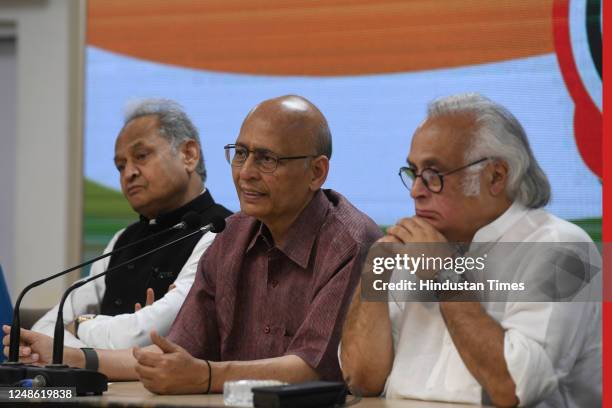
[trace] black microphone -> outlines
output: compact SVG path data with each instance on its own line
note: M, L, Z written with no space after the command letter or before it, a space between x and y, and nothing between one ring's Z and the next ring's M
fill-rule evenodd
M26 378L36 378L41 379L45 386L58 387L75 387L77 395L84 395L91 394L98 395L107 390L108 379L105 375L99 372L87 369L73 368L63 365L63 341L64 337L63 316L63 307L66 299L71 291L87 283L119 268L169 246L202 232L221 232L225 227L225 220L221 217L214 217L211 223L179 238L154 249L87 279L79 281L72 285L65 291L59 304L55 332L52 364L45 367L27 366L8 366L0 367L1 384L11 385ZM192 228L201 225L200 217L190 217L184 221Z
M155 248L142 254L123 262L98 274L76 282L67 289L62 296L59 305L56 323L54 331L53 358L52 366L61 366L63 362L64 324L63 323L63 307L68 295L75 289L86 284L128 264L132 263L149 255L173 245L202 232L221 232L225 226L225 220L221 217L214 217L212 222L190 233ZM190 221L201 223L199 216L197 220L193 219Z
M69 367L63 364L64 339L63 308L68 295L75 289L103 276L126 265L186 239L200 233L212 232L217 233L222 231L225 227L225 220L221 217L214 217L210 223L194 231L142 254L93 276L75 283L68 288L64 293L59 304L53 343L53 362L44 368L32 369L28 370L29 374L43 375L47 379L46 384L50 386L75 386L77 395L92 394L100 394L107 389L108 379L104 374L91 370ZM188 222L202 224L199 218L192 218Z
M200 216L194 211L189 211L182 217L181 222L124 246L111 251L67 269L58 273L31 283L23 289L16 300L13 314L13 318L11 326L9 354L8 361L1 365L22 365L19 361L20 322L20 316L19 312L22 299L27 292L36 287L56 278L105 258L141 243L159 236L172 230L191 229L200 227L201 223Z

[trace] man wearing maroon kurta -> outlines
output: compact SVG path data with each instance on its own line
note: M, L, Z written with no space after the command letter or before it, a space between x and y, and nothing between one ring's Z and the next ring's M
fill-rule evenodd
M224 146L240 202L241 212L228 219L226 230L218 236L200 262L195 282L183 305L167 339L151 332L153 345L144 349L124 350L97 350L101 371L113 379L139 379L152 392L178 394L222 391L224 381L240 379L274 379L291 382L319 379L341 379L336 353L347 306L361 271L361 265L370 244L382 235L372 220L354 207L340 193L320 189L328 175L331 152L331 137L325 116L311 103L299 96L285 96L262 102L248 113L235 144ZM35 334L23 331L22 340L30 347L22 354L35 355L42 364L50 359L51 346ZM84 366L83 353L77 349L66 348L64 361L72 366Z

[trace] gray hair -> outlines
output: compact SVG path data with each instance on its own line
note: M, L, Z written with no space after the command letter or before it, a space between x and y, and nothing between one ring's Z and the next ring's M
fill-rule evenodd
M539 208L544 206L550 201L551 193L551 188L547 177L537 162L532 152L524 129L515 116L504 107L477 93L467 93L445 97L431 102L428 107L428 119L442 116L460 114L474 116L477 129L469 146L466 150L466 163L485 157L495 158L505 161L509 167L507 190L509 198L522 204L529 208Z
M314 141L316 152L316 154L325 156L329 159L331 159L332 151L332 136L327 121L321 113L322 120L314 136Z
M184 111L181 105L171 100L165 99L151 99L142 100L129 104L126 108L124 123L124 127L131 121L140 117L151 115L157 116L159 123L158 133L167 140L175 151L184 142L188 140L194 140L197 144L200 151L200 158L195 171L201 176L202 182L206 182L206 172L201 144L197 129Z

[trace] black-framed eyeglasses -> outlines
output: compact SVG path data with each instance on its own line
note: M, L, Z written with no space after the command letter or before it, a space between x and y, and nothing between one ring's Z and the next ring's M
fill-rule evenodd
M490 157L486 157L455 169L442 173L441 173L434 169L430 168L426 168L421 171L421 173L417 173L415 168L407 167L401 167L399 170L399 175L402 182L407 189L411 190L413 184L418 177L421 177L423 183L428 190L433 193L439 193L442 191L444 184L444 176L460 171L490 159Z
M256 149L252 151L241 145L228 144L224 146L226 160L232 167L242 167L247 160L250 154L254 154L255 162L256 166L263 172L270 173L276 170L280 161L301 159L319 157L314 155L287 156L281 157L270 151L265 149Z

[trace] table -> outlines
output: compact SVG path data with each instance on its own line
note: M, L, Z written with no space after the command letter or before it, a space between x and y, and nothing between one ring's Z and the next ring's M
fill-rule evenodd
M224 407L222 395L218 394L204 395L185 395L173 396L153 394L146 390L140 382L117 382L109 384L109 390L101 396L77 397L70 402L79 406L112 407L174 407L178 406L187 407ZM475 405L456 404L410 400L386 400L379 398L364 398L354 407L365 408L457 408L464 407L475 408ZM353 397L348 395L349 400Z

